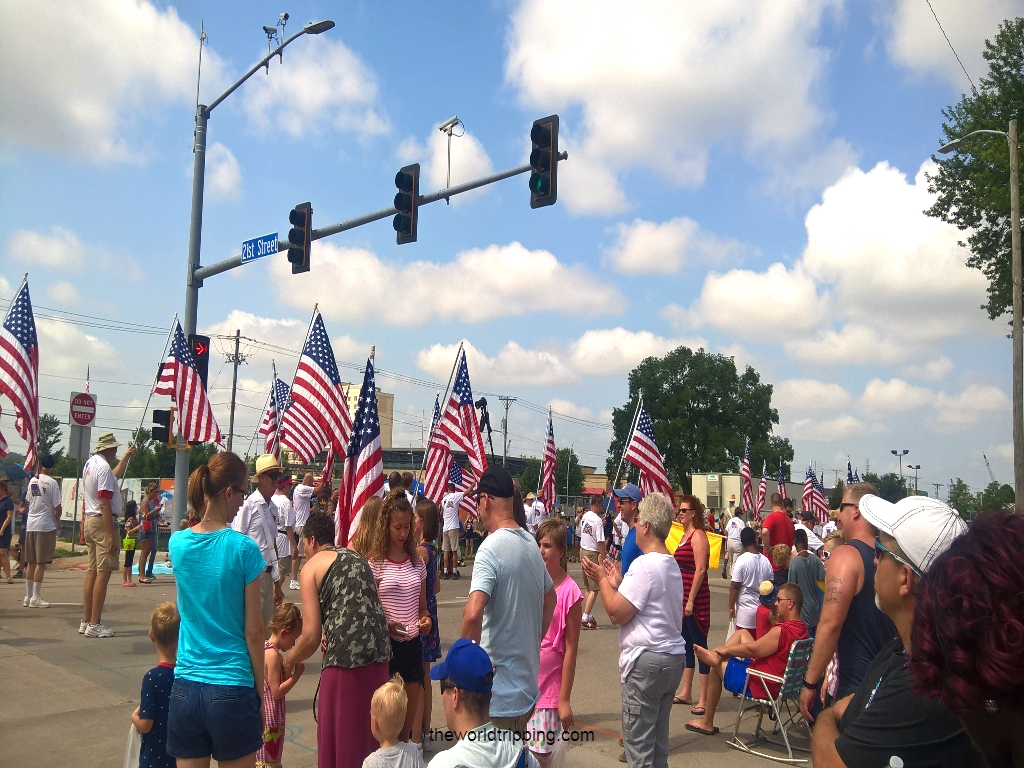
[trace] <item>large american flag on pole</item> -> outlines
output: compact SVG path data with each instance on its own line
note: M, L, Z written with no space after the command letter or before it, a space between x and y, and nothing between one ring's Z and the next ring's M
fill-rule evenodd
M282 416L287 410L290 405L290 389L287 383L276 377L272 386L267 409L259 428L259 433L266 436L265 447L265 453L274 455L280 463L281 457L281 438L279 427Z
M384 482L379 418L372 355L367 362L346 456L343 477L340 491L336 524L336 545L347 546L351 522L358 515L369 498L382 495Z
M812 475L814 482L814 494L812 498L815 512L819 521L823 524L829 522L829 504L824 493L823 472L821 478L816 478Z
M778 491L783 499L787 498L786 484L783 464L781 458L780 460L778 474Z
M456 461L452 460L450 469L448 475L448 482L454 485L457 491L466 494L474 487L475 479L471 470L464 470ZM459 508L467 513L467 520L474 520L477 516L477 511L478 507L476 497L470 497L464 496Z
M314 316L300 358L291 389L291 404L285 412L282 421L282 443L294 450L307 465L326 447L331 446L338 455L346 453L353 426L332 347L321 314L314 309Z
M424 480L424 495L439 506L445 494L449 473L449 468L452 463L452 455L447 437L438 427L441 417L438 394L435 400L434 413L427 452Z
M540 497L545 509L549 513L554 510L557 496L556 482L555 478L557 463L556 449L553 434L552 412L549 407L549 416L545 448L542 460Z
M468 455L470 463L476 477L481 477L488 465L483 439L477 419L469 376L465 352L463 350L451 393L437 428Z
M656 491L664 493L673 504L674 502L673 491L665 470L662 457L655 441L652 422L641 402L636 426L627 447L624 458L640 469L640 489L644 496Z
M176 317L169 354L162 366L154 394L171 396L178 409L179 433L187 442L209 442L222 443L222 437L213 413L194 358Z
M12 300L0 331L0 394L6 395L14 405L16 430L27 443L24 470L31 470L37 463L39 428L39 393L38 384L39 350L36 329L26 275L19 290ZM0 438L5 447L7 441Z
M751 482L750 445L749 438L746 441L744 458L740 469L741 485L741 502L742 508L751 511L755 509Z
M814 497L816 493L816 476L809 465L805 474L805 479L801 501L801 506L802 510L813 510L817 513Z
M756 498L753 510L757 519L760 519L761 511L764 505L767 493L766 490L767 486L766 465L764 461Z

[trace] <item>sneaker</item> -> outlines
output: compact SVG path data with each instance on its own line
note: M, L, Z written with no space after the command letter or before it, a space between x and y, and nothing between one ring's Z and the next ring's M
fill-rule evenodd
M619 758L618 757L619 762L623 763L627 763L625 752L623 751Z
M597 629L597 624L596 619L590 618L591 619L584 620L581 625L581 629Z
M89 624L85 632L85 636L95 638L107 638L115 636L115 632L100 622L94 625Z
M82 620L80 623L79 634L85 634L88 627L88 622Z
M455 579L456 580L460 579L460 575L459 571L456 570L453 574L451 578Z
M27 605L32 608L48 608L50 604L38 596L33 596Z
M23 600L23 605L24 607L28 607L30 602L30 598L26 595Z
M294 579L290 581L289 588L292 590L298 590L300 589L300 585L298 581Z

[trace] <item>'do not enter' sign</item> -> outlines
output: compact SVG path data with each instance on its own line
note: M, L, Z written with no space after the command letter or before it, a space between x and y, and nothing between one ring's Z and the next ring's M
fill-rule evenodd
M72 393L70 408L70 423L76 426L87 427L92 425L95 419L96 411L96 402L94 397L88 393Z

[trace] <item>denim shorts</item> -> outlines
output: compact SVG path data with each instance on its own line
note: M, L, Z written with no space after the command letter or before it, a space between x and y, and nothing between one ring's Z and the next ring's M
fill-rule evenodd
M149 540L154 540L155 536L154 537L155 531L145 531L144 529L140 529L135 533L135 537L138 544L140 544L144 541Z
M260 711L260 699L254 687L204 684L176 677L173 683L168 713L167 740L167 753L173 757L191 759L211 756L219 762L239 759L258 751L263 743L262 723Z

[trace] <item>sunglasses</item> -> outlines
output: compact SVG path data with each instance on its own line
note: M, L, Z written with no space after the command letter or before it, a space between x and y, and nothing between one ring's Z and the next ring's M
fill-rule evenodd
M840 504L840 511L844 508L848 506L852 507L859 508L859 503L845 502Z
M439 681L440 692L443 694L447 691L455 688L457 686L449 679L446 678Z
M881 542L879 537L875 536L875 556L876 560L881 559L883 554L887 554L899 563L908 567L919 577L923 577L922 572L914 565L885 547Z

